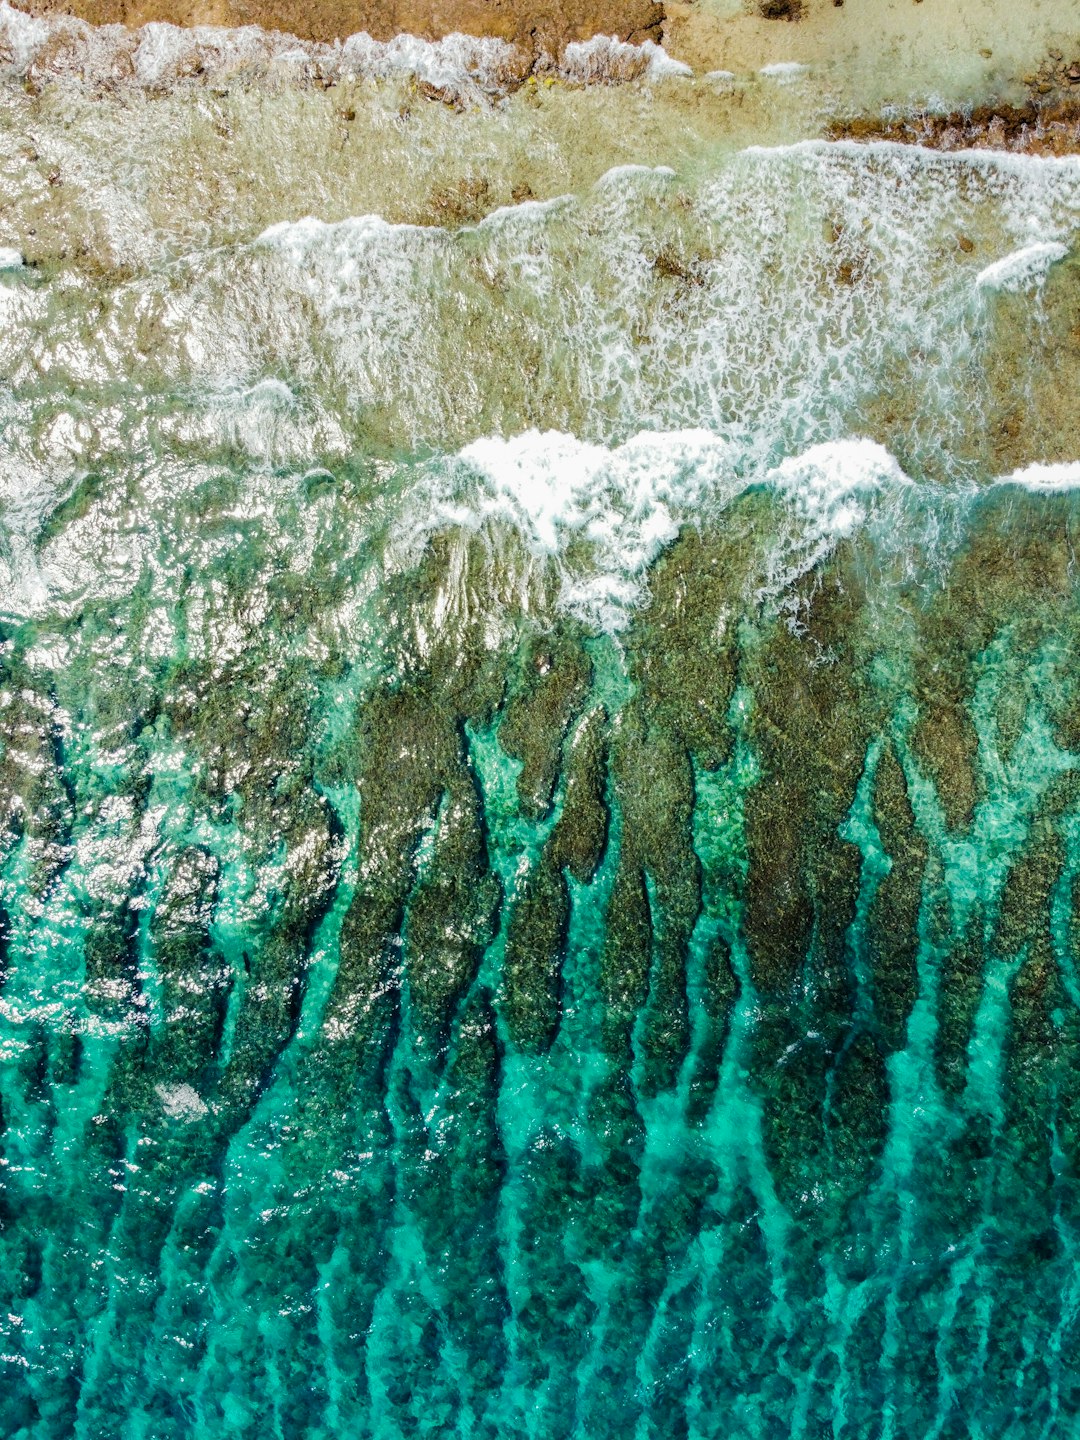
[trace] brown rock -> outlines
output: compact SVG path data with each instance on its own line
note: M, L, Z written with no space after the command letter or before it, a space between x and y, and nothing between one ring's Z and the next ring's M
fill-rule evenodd
M830 137L867 141L884 139L936 148L990 147L1030 153L1061 155L1080 152L1080 102L1074 93L1067 99L1055 99L1017 106L1004 105L976 107L972 112L930 116L923 113L885 117L858 116L835 122L827 131Z
M804 7L801 0L758 0L758 12L765 19L781 19L790 21L799 20L802 16Z

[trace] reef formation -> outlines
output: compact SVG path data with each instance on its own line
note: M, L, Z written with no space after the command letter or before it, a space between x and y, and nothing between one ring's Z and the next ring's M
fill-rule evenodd
M717 92L650 51L618 94L578 78L502 85L486 48L353 45L327 86L266 39L259 73L225 84L233 36L212 35L221 70L188 75L154 29L73 57L4 15L14 59L3 93L0 390L0 1402L17 1440L363 1436L958 1437L1065 1440L1079 1413L1080 762L1076 532L1080 517L1080 159L849 136L765 147L715 143ZM540 175L579 145L572 194ZM611 164L625 117L639 164Z

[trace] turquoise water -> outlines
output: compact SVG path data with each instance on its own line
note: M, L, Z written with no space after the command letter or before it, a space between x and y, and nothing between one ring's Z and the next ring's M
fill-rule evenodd
M1075 1435L1080 1410L1078 1149L1080 794L1077 565L1080 163L814 145L716 155L693 171L618 170L582 193L447 229L266 215L246 236L190 246L191 213L144 219L120 150L72 176L90 248L0 272L0 841L1 1399L11 1437L748 1437L1041 1440ZM7 96L3 144L67 145L63 94L31 113ZM39 201L23 176L10 182L13 237L27 252Z

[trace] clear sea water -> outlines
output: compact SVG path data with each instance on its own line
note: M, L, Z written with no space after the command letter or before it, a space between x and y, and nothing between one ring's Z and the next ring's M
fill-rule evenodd
M547 98L476 101L459 114L398 79L359 82L354 100L285 83L112 92L65 80L27 88L25 63L3 82L0 218L12 250L0 279L0 1412L11 1440L458 1436L659 1440L1066 1440L1080 1426L1080 595L1080 161L810 143L754 149L686 124L666 142L641 119L664 86ZM650 163L605 169L551 193L569 110L594 154L608 155L621 103ZM383 145L352 151L337 189L318 157L355 122ZM460 174L456 125L495 180ZM500 193L534 166L535 195Z

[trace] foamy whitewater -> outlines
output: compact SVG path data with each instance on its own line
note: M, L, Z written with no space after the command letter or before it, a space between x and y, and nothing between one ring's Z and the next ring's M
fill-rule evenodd
M1080 160L815 142L750 147L709 126L756 103L723 71L696 80L654 46L571 44L534 86L497 41L352 40L321 48L251 30L118 29L30 19L0 10L0 731L0 1401L12 1440L331 1440L436 1434L470 1440L1073 1439L1080 1402L1080 970L1080 584ZM784 65L764 77L778 125L815 77Z
M518 85L533 68L576 84L623 82L642 78L649 82L692 75L691 67L670 57L652 40L636 46L607 35L567 44L559 56L526 57L505 41L454 33L434 42L404 33L382 43L363 31L331 43L314 42L251 25L235 29L150 22L134 30L121 25L94 27L68 16L31 17L4 0L0 4L0 63L15 77L40 85L65 77L109 89L130 87L158 92L184 83L203 87L268 79L291 84L405 80L429 86L443 98L474 103Z

